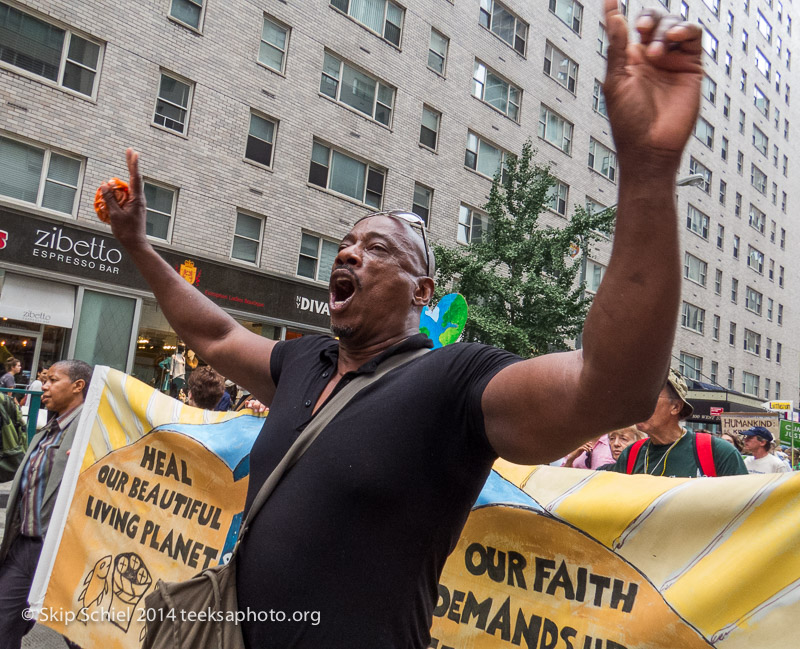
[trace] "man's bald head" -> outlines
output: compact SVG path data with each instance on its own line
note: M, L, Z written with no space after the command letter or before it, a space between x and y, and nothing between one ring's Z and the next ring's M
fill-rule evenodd
M375 217L387 217L401 225L416 252L415 267L420 277L429 277L433 279L435 272L435 259L433 251L428 242L424 221L416 214L399 210L392 210L372 213L360 219L355 223Z

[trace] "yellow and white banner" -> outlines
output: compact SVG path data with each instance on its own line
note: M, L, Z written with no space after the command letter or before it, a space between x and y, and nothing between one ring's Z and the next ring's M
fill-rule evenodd
M783 649L794 645L795 624L800 611L800 474L782 474L689 479L637 476L550 467L523 467L499 461L485 486L441 577L431 632L435 649L703 649ZM264 420L249 414L204 412L184 405L113 369L96 369L30 597L40 621L87 648L136 649L148 613L142 604L158 579L177 582L223 560L235 542L246 493L250 450Z
M116 370L99 366L94 373L30 596L31 607L38 613L38 620L86 648L131 649L138 647L148 611L144 607L144 597L150 593L158 580L176 581L190 578L204 568L222 562L234 545L246 495L249 471L249 452L264 420L251 414L206 411L189 407Z

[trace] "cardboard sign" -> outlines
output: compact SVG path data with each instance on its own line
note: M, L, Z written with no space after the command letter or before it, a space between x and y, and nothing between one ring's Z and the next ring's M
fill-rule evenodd
M740 434L744 431L754 426L761 426L766 428L772 433L774 438L777 438L779 433L779 413L723 413L720 417L721 421L722 433L733 434Z

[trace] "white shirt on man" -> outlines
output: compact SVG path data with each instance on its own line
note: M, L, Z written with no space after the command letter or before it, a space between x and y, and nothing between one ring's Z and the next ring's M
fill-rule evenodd
M777 473L790 472L791 470L787 463L772 454L769 453L763 457L757 459L753 456L747 456L744 460L745 465L750 474L758 474Z

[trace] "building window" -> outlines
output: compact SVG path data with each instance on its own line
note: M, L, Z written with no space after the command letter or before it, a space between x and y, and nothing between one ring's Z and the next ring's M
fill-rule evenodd
M704 324L705 310L687 302L683 302L682 317L682 326L698 333L703 334L704 328Z
M177 192L176 190L148 181L144 181L144 191L147 208L146 213L146 235L163 240L169 240L171 227L174 218Z
M717 83L708 76L704 74L701 87L702 94L712 105L716 105L717 87Z
M745 307L749 310L760 316L762 313L762 303L763 297L761 293L748 286L746 289L746 294Z
M573 60L547 41L545 52L543 72L573 93L575 93L576 84L577 80L578 66Z
M783 289L784 283L784 266L780 266L779 271L779 287Z
M729 345L735 346L736 336L736 323L730 321L729 326Z
M731 301L734 303L738 303L738 279L732 277L731 284Z
M763 235L765 231L766 215L752 204L750 204L749 217L749 225L758 231Z
M768 179L766 175L759 168L753 164L751 164L751 184L760 194L766 195Z
M732 61L732 57L730 53L726 51L724 68L726 76L730 78L731 76ZM724 115L727 117L727 114Z
M576 33L580 35L581 29L583 6L575 0L549 0L549 10Z
M689 14L689 7L687 3L683 0L681 0L680 7L680 14L684 21L688 20Z
M587 283L586 290L591 292L596 293L601 283L607 267L593 261L589 261L587 271Z
M756 22L758 30L767 41L768 43L772 43L772 26L766 19L759 9L757 12L757 22Z
M740 193L736 192L735 197L735 216L739 218L741 217L741 211L742 197Z
M727 186L726 181L720 180L719 189L719 201L721 205L726 205L726 194Z
M747 394L758 397L759 393L759 385L760 377L745 371L743 371L743 376L742 391Z
M320 88L321 93L362 113L386 126L390 126L395 93L394 88L356 69L330 53L325 52Z
M276 122L252 113L251 112L249 129L246 146L245 158L252 161L268 167L272 167L272 159L275 131L277 127Z
M258 61L267 67L281 73L284 71L285 61L288 45L288 41L290 29L280 24L273 19L266 16L264 18L259 52Z
M432 203L433 189L427 187L418 183L414 183L414 189L412 211L416 214L421 217L427 226L429 225L430 212Z
M170 16L176 20L197 30L201 30L201 24L204 5L203 0L172 0L170 11Z
M58 153L47 148L33 145L5 137L0 136L0 196L64 214L71 215L75 214L78 193L83 171L83 162L78 158Z
M487 103L514 121L519 121L519 116L522 94L522 90L500 76L490 68L476 59L474 64L473 87L473 96Z
M560 149L569 155L571 152L571 147L573 128L573 124L543 105L540 107L540 115L538 133L539 137L547 141Z
M695 381L700 381L702 377L702 358L694 355L683 352L680 352L679 372L684 376Z
M436 30L432 28L431 31L428 55L428 67L432 70L443 76L445 75L447 55L449 44L449 39Z
M735 371L734 367L729 366L728 371L728 387L729 391L734 389L735 375Z
M783 305L779 303L778 305L777 318L777 323L778 325L782 326L783 322Z
M698 174L702 175L704 179L703 184L698 186L707 193L710 193L711 182L712 176L712 172L692 156L690 160L689 172L691 175Z
M739 116L739 133L744 134L745 130L745 123L746 116L744 111L740 109Z
M783 160L782 167L782 174L786 177L787 177L788 171L788 158L784 153L782 160Z
M607 57L607 53L609 44L609 41L607 33L603 24L601 23L599 26L599 30L597 51L602 57Z
M758 111L762 114L769 120L769 108L770 104L769 100L763 92L754 83L754 104Z
M775 383L775 399L778 400L781 398L781 384L778 380ZM787 21L790 21L791 19L788 15L787 17Z
M310 183L346 196L376 209L380 209L382 202L385 178L385 171L369 163L363 162L330 147L314 141L309 176Z
M715 314L712 320L712 339L715 341L719 341L720 329L720 316Z
M592 104L593 110L605 117L608 118L607 108L604 95L602 89L602 84L599 80L595 79L594 86Z
M389 0L330 0L330 4L394 45L399 46L400 42L405 10Z
M770 259L769 262L769 267L768 276L770 281L774 281L774 266L775 264L774 259Z
M724 248L724 227L722 224L718 224L718 229L716 243L718 249L723 250Z
M749 36L747 31L746 30L742 30L742 37L741 41L742 51L746 53L748 50L748 46Z
M478 243L482 241L484 233L488 230L488 217L476 210L465 205L460 204L459 215L457 241L463 244Z
M102 55L102 44L82 37L71 30L63 29L0 1L0 61L83 95L94 97Z
M784 250L785 248L786 235L786 231L783 227L780 230L780 241L779 245L781 250Z
M745 95L747 91L747 74L745 70L740 70L740 91Z
M734 16L732 12L728 10L727 14L726 25L727 34L731 35L733 34L734 22Z
M782 196L781 201L781 211L786 214L787 208L787 194L784 190L781 193Z
M770 380L769 378L765 378L764 396L765 400L770 398Z
M753 123L753 132L752 141L753 145L762 155L767 156L769 141L768 137Z
M318 281L328 282L333 264L338 253L339 246L337 242L302 232L301 244L296 275Z
M727 119L729 119L730 113L730 98L728 94L724 94L723 101L723 116Z
M241 212L237 212L237 216L231 253L231 258L242 261L257 264L260 256L260 248L264 222L263 218L257 217L247 214Z
M722 136L721 141L721 147L720 154L723 161L727 161L728 157L729 142L728 137ZM712 133L712 142L713 140L713 131Z
M765 356L766 360L770 360L771 358L771 353L772 341L770 338L766 338L765 351Z
M773 205L777 205L777 183L773 182L772 184L772 188L771 199Z
M615 181L616 173L616 154L612 151L592 138L590 137L588 166L613 182Z
M700 259L692 255L688 252L685 252L684 263L684 278L696 283L704 287L706 286L707 272L707 263Z
M771 77L771 63L762 53L759 48L756 48L755 60L757 68L768 81Z
M505 156L505 152L484 140L472 132L468 132L467 147L465 155L465 166L478 172L490 178L503 171Z
M716 62L718 54L718 40L703 26L702 39L702 46L705 52Z
M782 344L779 342L776 343L776 347L775 362L780 365L781 361L782 349Z
M761 335L745 328L744 330L743 343L744 349L745 351L756 355L760 355Z
M775 75L775 91L780 94L781 80L781 76L780 72L776 70ZM778 126L778 124L776 120L776 129ZM776 111L778 110L776 106Z
M520 54L524 56L526 52L526 46L528 34L528 24L523 21L510 11L501 3L496 0L480 0L479 24L491 31L516 50Z
M438 132L440 123L441 113L427 106L423 106L422 120L421 125L419 141L420 144L435 151L437 146L438 138Z
M695 138L696 137L709 148L713 149L714 133L714 127L702 117L698 117L694 131Z
M157 125L181 134L185 133L187 125L192 93L192 85L162 72L160 78L160 83L153 121Z
M738 235L734 235L733 240L733 257L738 260L739 256L740 242L740 238Z
M718 361L712 361L711 363L710 376L710 380L712 384L717 385L718 379Z
M737 154L737 172L739 175L743 175L744 156L742 151L738 151Z
M567 210L567 202L569 187L568 185L560 181L556 180L555 184L550 189L548 193L547 207L562 216L566 216Z
M687 218L687 228L704 239L708 240L709 217L690 204L688 207Z
M722 281L722 269L715 269L715 278L714 291L716 295L721 295Z

